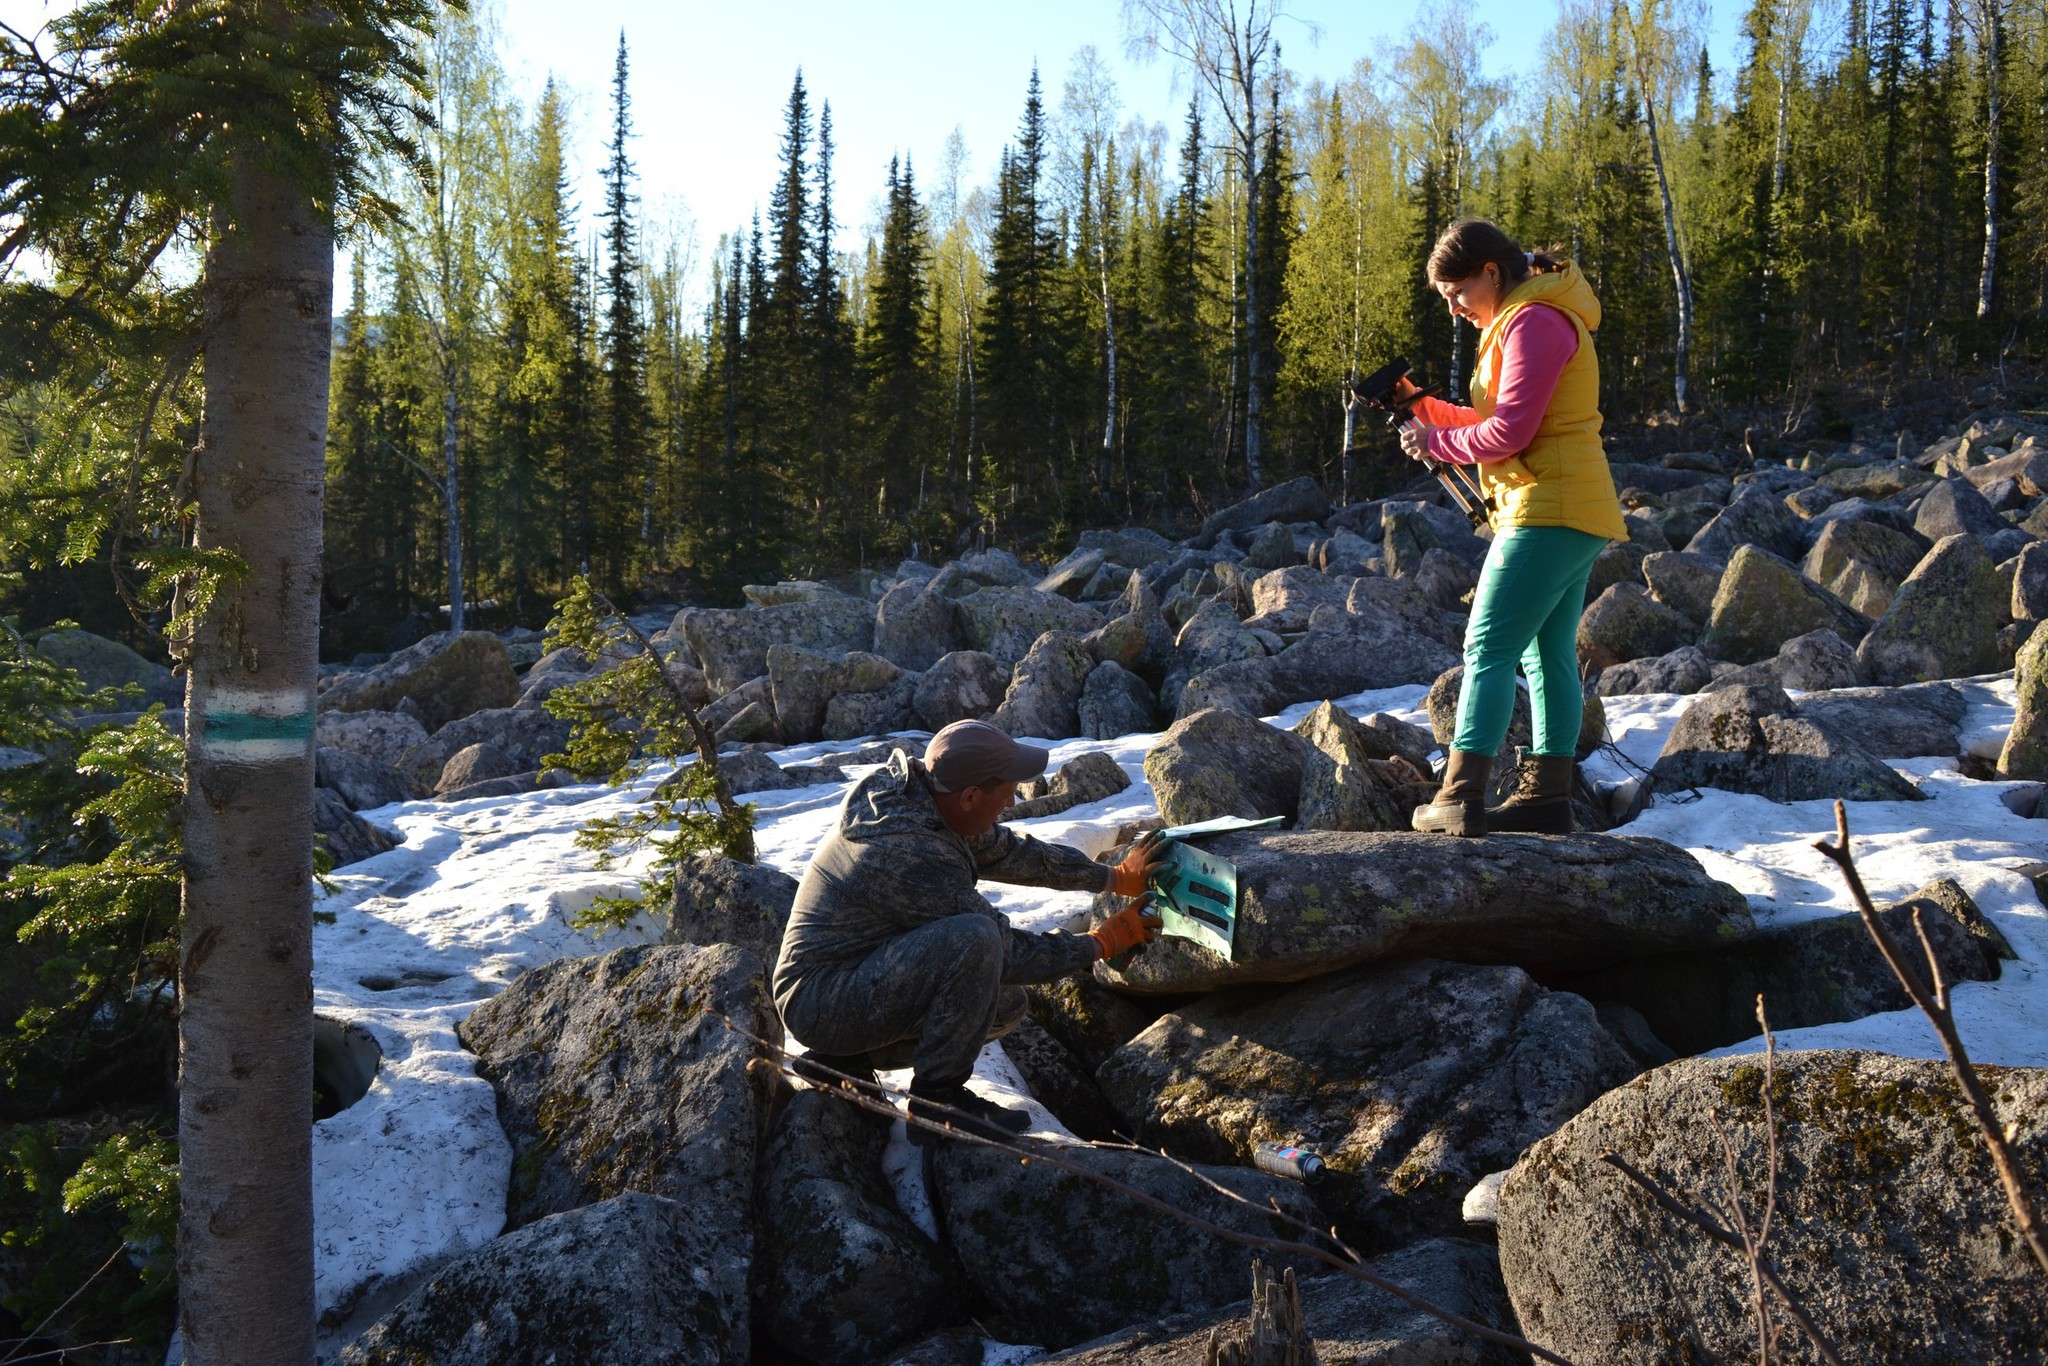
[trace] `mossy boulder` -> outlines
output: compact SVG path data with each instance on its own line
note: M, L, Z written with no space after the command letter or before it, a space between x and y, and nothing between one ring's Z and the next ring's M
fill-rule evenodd
M1230 992L1208 997L1163 1016L1097 1070L1104 1092L1142 1140L1205 1161L1249 1163L1262 1140L1298 1144L1320 1153L1329 1171L1313 1192L1353 1243L1371 1252L1462 1228L1461 1203L1467 1189L1639 1069L1580 996L1547 991L1517 967L1476 967L1424 958L1320 977L1284 993Z
M678 1200L723 1250L718 1283L743 1296L752 1246L751 1207L757 1155L773 1096L774 1072L750 1066L763 1053L722 1021L771 1041L781 1037L760 958L746 949L724 944L707 947L652 945L557 961L530 970L474 1011L457 1031L496 1093L499 1117L514 1150L506 1213L510 1228L632 1191Z
M1658 656L1692 643L1697 631L1696 623L1650 596L1639 583L1622 582L1608 587L1586 606L1577 630L1577 646L1582 669L1602 670L1627 661Z
M821 738L829 702L838 695L872 693L889 687L903 677L904 670L884 657L863 651L831 653L802 646L778 643L767 648L766 657L773 706L783 741L793 743Z
M950 1257L903 1214L881 1166L891 1121L822 1091L807 1088L793 1096L780 1115L762 1156L758 1205L759 1260L756 1329L802 1360L856 1365L889 1360L893 1349L966 1318L965 1288Z
M1826 590L1802 576L1794 565L1752 544L1735 549L1718 586L1705 630L1697 643L1710 657L1748 664L1775 656L1784 640L1827 628L1851 644L1861 640L1870 622Z
M990 655L979 651L961 650L948 653L918 676L912 698L912 715L921 724L934 732L955 721L987 718L1003 700L1009 679L1009 669Z
M1213 668L1236 661L1263 658L1268 652L1265 645L1247 629L1229 603L1220 595L1205 600L1185 622L1176 636L1160 697L1168 708L1178 708L1181 691L1192 678Z
M429 733L437 731L451 721L488 709L512 708L521 691L502 639L483 631L434 634L397 653L368 672L340 675L319 697L318 706L321 711L393 711L404 702Z
M1851 567L1859 564L1874 570L1885 585L1886 601L1922 558L1932 542L1874 520L1827 520L1800 564L1806 577L1847 600L1856 581ZM1867 616L1882 616L1883 604Z
M1756 482L1742 485L1729 502L1684 543L1687 551L1727 563L1742 544L1756 545L1783 556L1799 553L1801 519L1787 507L1781 498Z
M927 590L927 580L906 581L891 589L877 604L872 650L906 670L921 671L960 645L962 639L955 601Z
M1999 756L1999 772L2009 778L2048 779L2048 630L2035 630L2020 650L2015 662L2016 709L2014 722Z
M774 964L798 887L797 879L764 864L746 864L716 853L694 856L677 871L665 944L736 945L752 951L764 964Z
M2014 1231L2002 1190L1947 1064L1848 1050L1780 1053L1772 1093L1778 1148L1776 1206L1767 1255L1824 1334L1841 1350L1895 1366L2038 1362L2048 1307L2048 1282ZM1744 1359L1757 1351L1749 1272L1742 1257L1674 1220L1600 1156L1613 1151L1693 1204L1713 1207L1730 1198L1728 1172L1715 1125L1727 1130L1741 1162L1739 1199L1753 1222L1760 1212L1765 1165L1764 1066L1753 1056L1679 1060L1605 1095L1515 1163L1501 1188L1498 1232L1502 1270L1525 1336L1574 1360L1624 1366ZM2029 1187L2048 1189L2048 1070L1979 1068Z
M1202 991L1255 982L1291 982L1368 963L1429 955L1476 963L1513 963L1539 972L1580 969L1636 956L1728 944L1755 933L1748 902L1735 889L1708 877L1691 854L1658 840L1606 835L1538 836L1499 835L1480 840L1405 832L1251 832L1206 836L1200 846L1236 865L1239 900L1231 960L1182 938L1162 938L1127 957L1120 969L1097 963L1096 979L1121 990L1149 994Z
M78 628L66 628L45 632L36 642L35 651L45 659L76 672L88 690L132 686L142 689L141 705L159 702L173 706L182 704L183 688L167 666L151 661L121 643Z
M1097 608L1025 586L986 587L959 599L957 609L966 646L994 657L1006 669L1015 665L1048 630L1086 635L1102 624L1103 615Z
M685 1203L634 1192L549 1217L509 1233L443 1267L338 1356L343 1366L498 1366L514 1362L574 1362L582 1366L636 1366L653 1360L680 1366L746 1366L750 1359L749 1315L744 1276L735 1282L726 1260L732 1251L718 1228L699 1220Z
M1884 616L1858 647L1859 665L1868 681L1884 686L1982 674L1999 670L1998 634L2010 597L1993 564L1974 536L1959 533L1940 540L1902 584Z
M1302 1316L1313 1354L1302 1359L1334 1366L1515 1366L1528 1358L1476 1338L1362 1280L1346 1275L1324 1274L1299 1282ZM1371 1261L1368 1271L1466 1319L1503 1331L1515 1331L1494 1249L1462 1238L1431 1239ZM1207 1360L1211 1332L1221 1329L1227 1337L1242 1337L1252 1313L1250 1299L1217 1310L1177 1316L1125 1330L1040 1360L1041 1366L1199 1366Z
M1039 637L1015 667L1003 699L990 719L993 724L1014 736L1055 740L1073 737L1081 732L1078 707L1087 679L1097 662L1079 636L1066 631L1048 631Z
M1242 1248L1043 1161L1020 1162L1013 1153L949 1141L936 1154L936 1199L945 1236L975 1288L994 1310L984 1321L1000 1337L1062 1347L1086 1340L1141 1319L1225 1305L1245 1295L1247 1254ZM1327 1219L1300 1185L1244 1167L1203 1166L1194 1174L1153 1153L1026 1140L1018 1146L1060 1156L1216 1224L1265 1237L1299 1238L1299 1229L1284 1224L1267 1206L1315 1228ZM1284 1265L1307 1272L1312 1262L1267 1254L1276 1275ZM1242 1204L1204 1183L1203 1176L1245 1197Z
M1307 830L1407 830L1414 807L1430 799L1434 788L1427 767L1395 753L1384 732L1373 729L1330 702L1322 703L1293 729L1312 746L1304 761L1298 804L1297 826Z
M1822 720L1796 714L1792 702L1781 688L1769 684L1721 687L1696 697L1673 727L1652 771L1659 792L1675 792L1699 786L1759 795L1779 803L1840 798L1847 800L1924 800L1924 795L1907 779L1847 736L1837 733Z
M824 652L864 651L873 648L876 604L836 592L810 600L783 602L768 607L735 609L689 608L680 612L669 630L682 635L698 658L710 689L721 694L768 673L767 650L778 643Z
M1144 770L1162 817L1168 825L1188 824L1227 815L1259 820L1273 815L1291 818L1296 814L1302 771L1310 747L1302 738L1231 710L1211 707L1176 722L1144 759Z
M1724 567L1722 563L1704 555L1677 551L1663 551L1650 553L1642 560L1641 573L1653 598L1683 615L1696 625L1703 625L1709 617Z

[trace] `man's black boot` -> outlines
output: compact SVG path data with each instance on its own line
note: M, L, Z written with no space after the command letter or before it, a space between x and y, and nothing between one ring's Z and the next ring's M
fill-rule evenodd
M912 1118L948 1125L959 1132L998 1142L1007 1141L1028 1132L1031 1126L1030 1115L982 1098L962 1084L940 1087L913 1081L909 1098L909 1113ZM916 1124L907 1125L910 1141L920 1147L934 1143L945 1136Z

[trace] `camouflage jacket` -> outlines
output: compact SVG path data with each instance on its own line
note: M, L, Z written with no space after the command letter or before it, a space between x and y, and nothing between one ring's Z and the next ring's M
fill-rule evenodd
M1097 951L1090 936L1019 931L974 888L978 878L1071 891L1101 892L1110 871L1075 848L1039 841L1001 824L970 840L951 831L941 819L922 763L898 751L887 764L856 784L845 799L836 829L822 843L802 879L783 938L772 986L780 1004L807 975L863 959L881 945L928 922L964 913L987 915L1003 926L1006 940L1005 983L1019 984L1052 980L1092 964Z

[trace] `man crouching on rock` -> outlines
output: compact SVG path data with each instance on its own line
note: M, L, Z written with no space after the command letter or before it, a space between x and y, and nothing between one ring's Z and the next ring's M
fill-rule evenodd
M1021 782L1038 777L1047 766L1047 750L1021 744L985 721L962 721L934 735L921 762L900 751L848 792L835 830L822 842L799 886L774 973L772 989L786 1029L822 1065L860 1076L871 1068L913 1067L911 1111L998 1139L1027 1130L1028 1115L974 1096L965 1086L982 1045L1014 1028L1027 1008L1023 985L1054 980L1154 939L1162 922L1136 900L1087 934L1023 933L974 889L978 878L1057 889L1142 897L1158 859L1156 839L1143 839L1114 867L1096 863L1079 850L1034 839L997 823ZM934 1113L930 1105L946 1105L970 1118Z

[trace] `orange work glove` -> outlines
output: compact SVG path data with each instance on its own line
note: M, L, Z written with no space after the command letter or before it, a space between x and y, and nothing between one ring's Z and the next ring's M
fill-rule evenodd
M1162 845L1157 830L1148 833L1135 842L1122 860L1111 868L1106 890L1118 896L1133 897L1141 895L1149 889L1151 878L1164 861Z
M1137 901L1112 915L1090 933L1099 946L1101 960L1111 960L1157 938L1163 925L1162 919L1151 911L1148 897Z

